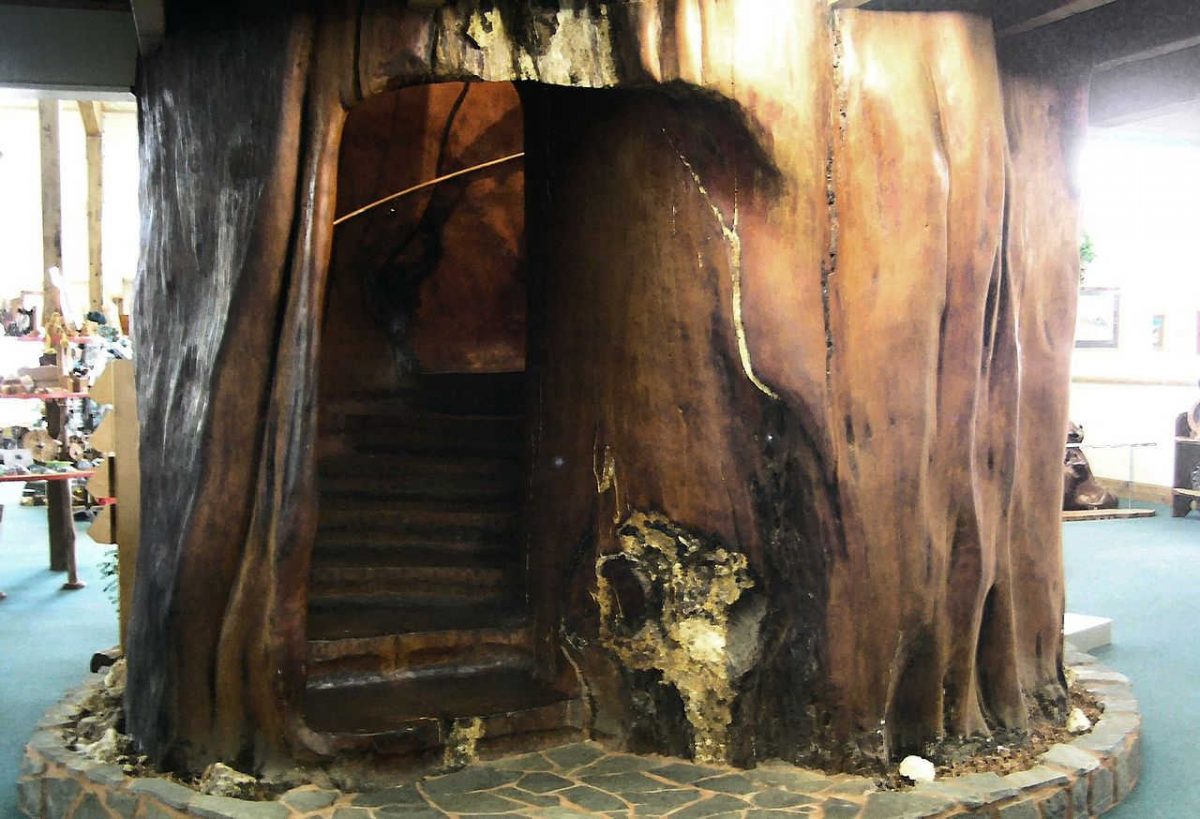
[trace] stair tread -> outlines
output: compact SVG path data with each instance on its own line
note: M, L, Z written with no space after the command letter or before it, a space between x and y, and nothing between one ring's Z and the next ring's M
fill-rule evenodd
M401 596L330 596L310 598L308 618L308 636L310 640L322 640L379 636L389 634L521 626L525 621L524 615L516 601L473 599L469 601L450 598L408 598Z
M314 549L311 569L357 569L379 568L383 569L444 570L511 570L519 567L519 558L514 549L501 546L473 551L448 551L434 547L377 547L369 545L342 547L318 544Z
M311 687L306 690L305 709L310 728L325 732L381 732L402 727L414 719L429 718L483 717L529 710L567 701L571 699L538 680L527 670L507 668L487 668L464 673L444 673L331 687Z

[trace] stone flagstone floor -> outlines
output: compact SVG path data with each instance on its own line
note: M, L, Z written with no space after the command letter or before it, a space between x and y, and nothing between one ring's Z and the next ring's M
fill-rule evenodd
M412 785L355 796L352 805L336 809L332 819L387 819L391 817L430 817L508 814L548 817L595 817L670 816L684 819L707 817L823 816L833 819L858 816L863 805L843 798L859 799L872 788L871 780L851 776L827 777L786 766L763 766L747 771L733 771L660 758L611 753L592 743L580 743L482 764ZM306 794L299 790L283 798L285 803Z

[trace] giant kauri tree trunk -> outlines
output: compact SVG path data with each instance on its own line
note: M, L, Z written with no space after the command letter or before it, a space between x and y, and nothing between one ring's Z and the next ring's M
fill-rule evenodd
M1067 153L1079 138L1085 75L1075 67L998 53L988 18L964 13L830 12L826 2L666 0L559 5L453 3L439 8L378 1L221 12L169 2L167 44L142 64L143 259L136 314L145 514L130 646L129 730L162 763L192 768L217 758L257 766L323 751L301 716L308 565L315 530L314 447L320 317L329 262L340 126L349 105L390 88L449 79L519 80L525 112L531 434L525 530L540 670L546 678L584 692L593 735L633 748L748 764L772 756L842 768L882 761L946 736L1023 726L1032 708L1052 716L1065 704L1061 657L1062 578L1057 509L1076 270L1075 209Z

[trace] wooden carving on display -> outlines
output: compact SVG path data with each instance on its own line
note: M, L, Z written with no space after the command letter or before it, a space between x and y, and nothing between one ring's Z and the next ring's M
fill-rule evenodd
M529 401L524 536L538 673L549 683L587 693L589 733L631 748L748 764L771 756L842 769L891 760L938 738L1024 725L1031 708L1054 714L1066 704L1062 666L1061 457L1077 271L1076 204L1067 169L1083 122L1085 73L998 51L989 18L970 13L830 12L826 0L658 0L578 3L366 2L269 9L169 2L167 40L141 67L143 253L135 313L143 495L142 534L129 644L128 729L158 763L193 770L214 759L259 768L329 750L302 715L308 575L316 524L315 460L321 325L333 239L340 135L348 109L388 90L438 81L517 81L524 114Z
M1118 505L1118 500L1115 495L1105 489L1096 481L1087 458L1080 448L1084 438L1083 429L1072 421L1067 428L1067 445L1064 461L1064 482L1063 505L1064 511L1071 511L1105 509L1115 509Z

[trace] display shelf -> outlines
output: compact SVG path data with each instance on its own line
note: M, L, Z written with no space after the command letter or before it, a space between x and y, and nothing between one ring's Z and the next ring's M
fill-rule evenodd
M0 393L0 399L25 400L63 400L88 397L89 393L85 391L78 392L65 390L60 390L41 393Z
M1193 504L1200 499L1200 490L1193 489L1196 473L1200 468L1200 439L1192 435L1191 417L1194 410L1180 414L1176 419L1175 432L1175 458L1172 505L1172 513L1174 517L1185 517L1192 509Z
M89 478L96 474L95 470L75 470L70 472L56 473L35 473L15 475L0 475L0 482L40 482Z

